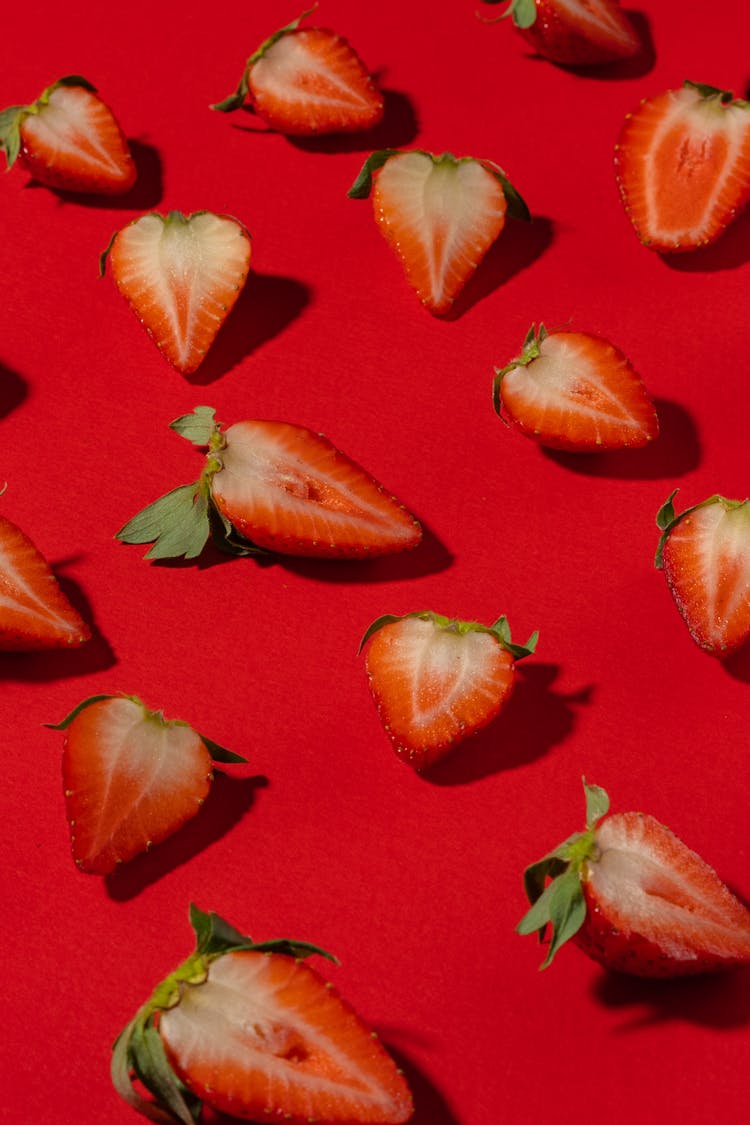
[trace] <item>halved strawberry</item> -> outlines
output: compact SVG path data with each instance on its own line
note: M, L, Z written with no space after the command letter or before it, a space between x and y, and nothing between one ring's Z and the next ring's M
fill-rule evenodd
M641 48L640 40L633 26L617 0L512 0L498 19L510 17L519 34L542 56L561 65L584 66L607 64L633 57ZM484 0L488 4L503 3L507 0Z
M137 697L121 695L97 695L84 700L59 724L47 724L50 728L66 732L63 754L63 777L66 809L75 864L86 873L105 874L173 834L198 812L209 792L213 776L212 761L238 763L246 760L206 739L181 720L165 720L161 712L149 711Z
M196 951L162 982L117 1039L112 1060L112 1081L124 1100L148 1118L194 1125L204 1104L231 1116L255 1120L281 1120L295 1125L401 1125L412 1116L413 1102L405 1079L378 1040L328 982L302 960L314 953L336 962L330 954L308 943L282 940L254 943L215 914L205 914L191 905L191 920L196 936ZM133 1084L138 1080L152 1097L148 1098Z
M750 198L750 102L733 98L731 92L686 81L681 88L642 101L637 110L627 116L616 147L615 162L618 186L626 210L642 243L660 252L688 251L715 241Z
M366 658L369 685L380 718L398 756L418 771L431 765L471 735L488 725L500 712L513 688L515 661L533 653L539 635L535 632L523 647L512 643L507 618L501 617L490 627L429 612L416 612L400 617L387 614L374 622L365 633L359 651L369 642Z
M358 55L346 40L329 29L300 27L301 21L311 13L312 9L267 39L248 59L236 92L210 108L223 112L232 112L246 104L276 131L299 136L369 130L381 121L384 109L383 97Z
M202 211L186 216L178 211L170 211L166 217L156 213L143 215L115 234L100 259L100 275L104 276L107 260L117 287L169 363L183 374L190 374L198 368L246 283L251 253L250 237L243 225L231 217Z
M673 598L693 638L698 645L719 658L727 657L750 638L750 500L730 500L716 494L676 515L674 509L675 489L657 514L657 525L662 532L654 565L664 571Z
M562 944L571 939L605 968L644 977L673 977L719 970L750 963L750 912L724 885L713 870L670 831L651 816L634 811L607 816L610 801L604 789L584 783L586 794L586 830L573 836L525 871L525 889L532 906L517 927L519 934L539 933L544 939L548 925L553 929L543 967L547 967Z
M428 310L435 314L447 313L456 297L503 229L506 213L515 218L528 220L530 216L525 203L500 168L493 163L468 157L458 158L449 153L435 155L422 151L379 150L369 157L347 195L360 200L369 195L375 178L373 197L374 214L382 234L402 263L408 281Z
M231 554L244 555L270 551L283 554L339 558L367 558L417 547L422 537L419 523L373 477L334 446L325 436L294 424L275 421L244 421L222 430L211 407L202 406L174 421L170 427L199 447L208 446L206 465L198 482L175 489L144 509L116 534L125 543L154 543L146 558L198 557L211 533L219 546Z
M44 557L20 528L4 517L0 515L0 651L11 651L77 647L89 640L91 635L89 628L62 592L53 573Z
M542 323L538 328L533 324L525 339L521 354L501 369L496 369L493 390L494 408L502 420L511 422L525 434L546 447L582 452L594 452L643 446L659 435L658 418L652 401L643 383L624 354L606 339L587 333L564 331L548 332Z
M8 168L18 161L38 182L57 189L94 194L120 194L129 191L136 179L136 167L122 131L111 110L99 97L94 86L81 76L67 76L50 85L31 105L10 107L0 113L0 147L5 152Z

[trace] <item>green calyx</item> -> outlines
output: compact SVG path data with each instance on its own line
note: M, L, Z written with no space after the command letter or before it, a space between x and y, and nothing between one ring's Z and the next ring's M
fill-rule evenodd
M517 660L522 659L534 653L539 635L538 631L534 631L525 644L521 645L512 642L510 629L506 616L501 616L490 627L474 621L465 621L428 611L417 611L404 615L384 615L374 621L367 629L359 645L358 653L361 653L364 647L372 636L383 627L411 618L416 618L433 623L436 627L456 634L460 636L473 632L487 633L493 636L503 648Z
M0 112L0 147L5 153L8 171L13 165L19 154L21 146L21 126L26 117L39 114L48 103L51 95L58 87L65 86L82 87L95 94L97 89L84 78L78 75L70 75L60 79L45 89L38 99L29 105L8 107Z
M730 106L738 107L744 109L750 109L750 101L742 99L735 99L732 91L726 90L706 84L698 83L688 80L684 80L682 87L692 89L699 93L703 99L709 101L714 100L723 107Z
M230 952L249 950L257 952L282 954L298 959L318 954L337 964L336 957L311 944L283 939L259 943L243 935L217 914L204 912L191 904L190 917L196 943L194 952L162 981L118 1037L113 1047L111 1077L116 1090L131 1107L150 1120L168 1125L176 1121L186 1125L196 1125L203 1104L179 1080L169 1064L158 1029L159 1014L178 1005L186 989L201 986L206 980L211 962ZM151 1097L145 1097L134 1085L135 1078Z
M217 103L211 104L209 108L224 113L232 112L242 107L249 92L249 73L253 65L259 61L278 40L299 27L302 22L316 10L317 3L290 23L272 34L248 58L239 83L234 93Z
M511 16L515 26L522 29L530 28L536 22L537 14L535 0L510 0L506 10L492 19L484 22L494 23ZM484 0L484 2L491 5L505 3L507 0Z
M411 150L383 149L372 153L365 161L356 179L347 193L348 198L359 199L368 198L372 189L373 175L393 156L414 154L429 157L435 165L447 164L456 167L461 164L471 162L478 163L495 177L501 185L506 202L508 215L522 221L530 221L531 216L527 205L499 165L487 160L478 160L473 157L455 157L452 153L446 152L435 154L417 149Z
M531 907L517 925L516 930L522 935L538 933L541 942L545 940L548 926L552 928L546 956L540 968L545 968L550 964L559 948L576 934L583 924L586 916L586 908L582 885L588 863L597 861L599 855L596 839L596 825L609 810L609 798L605 791L597 786L587 784L584 778L583 782L586 800L586 830L571 836L555 849L527 868L524 874L524 888Z
M661 533L655 555L654 564L657 569L663 569L663 553L666 542L669 536L678 523L693 512L705 507L715 504L721 504L726 512L738 509L750 505L750 500L730 500L718 494L714 494L705 500L676 514L673 501L680 488L675 488L658 511L656 517L656 523Z
M521 366L526 366L539 357L542 343L549 334L544 324L540 323L537 328L536 324L532 324L524 339L521 354L513 359L510 363L502 368L495 368L492 390L494 410L502 419L502 397L501 386L503 378L510 372Z

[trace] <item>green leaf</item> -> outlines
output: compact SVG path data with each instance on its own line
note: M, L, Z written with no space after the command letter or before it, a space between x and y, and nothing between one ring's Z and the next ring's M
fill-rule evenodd
M0 112L0 147L5 153L8 170L12 167L16 160L20 151L20 128L23 118L27 115L28 107L24 106L12 106Z
M313 955L318 955L336 964L340 963L334 955L315 945L310 943L286 939L274 939L269 941L253 944L252 950L258 952L278 953L298 959L303 959Z
M264 556L269 559L274 556L271 552L254 544L239 533L225 516L219 510L214 503L209 503L209 515L210 535L215 546L223 553L233 557Z
M516 27L523 29L529 28L535 23L537 16L537 11L535 0L513 0L509 9L504 15L511 15L514 23Z
M570 845L580 838L581 833L575 833L560 845L540 859L527 867L524 873L524 889L529 902L533 904L543 892L548 877L553 879L566 870L568 865L567 850Z
M515 659L520 660L534 653L539 637L538 629L532 633L524 646L512 642L510 628L507 619L503 614L492 626L489 631L495 635L501 644Z
M57 87L81 87L93 93L97 93L97 88L81 75L68 75L59 79L44 91L40 100L47 100Z
M366 160L353 184L347 193L348 198L361 199L368 197L372 188L372 175L379 169L393 156L401 152L397 149L383 149L372 153Z
M152 547L144 557L148 559L174 558L178 557L193 558L199 556L205 545L210 531L207 496L199 481L191 485L180 486L166 494L142 510L119 530L114 538L129 544L153 543Z
M195 904L190 904L190 922L196 937L196 952L202 954L211 956L231 949L252 947L253 943L251 938L242 934L217 914L213 912L206 913L200 910Z
M119 230L113 233L105 249L100 253L99 260L99 274L100 278L104 276L106 271L106 264L114 243L120 232Z
M389 624L393 624L405 619L403 616L386 614L373 621L367 629L360 643L357 652L359 656L368 641L373 635L383 627ZM417 616L411 614L405 616Z
M189 1093L177 1078L168 1061L159 1033L150 1022L137 1023L130 1039L130 1061L139 1079L154 1097L158 1106L163 1107L170 1116L160 1120L176 1120L186 1125L196 1125L202 1104L199 1099Z
M48 723L42 724L47 728L53 730L64 730L71 724L78 714L92 704L97 702L114 698L111 694L100 694L89 697L81 702L62 720L56 724Z
M531 220L531 215L528 207L523 198L513 185L501 167L490 161L479 161L500 183L506 200L508 215L514 219L527 222Z
M595 785L589 785L583 777L583 782L586 801L586 824L588 829L593 829L599 820L606 815L609 810L610 802L608 795L604 789Z
M197 406L192 413L181 416L171 422L169 428L199 447L207 446L218 425L215 420L215 409L208 406Z
M516 932L524 936L539 932L541 935L551 920L550 905L554 886L554 882L548 883L539 896L534 901L530 908L516 926Z
M224 763L247 763L247 758L228 750L211 740L200 734L201 739L206 747L213 761Z
M718 98L724 105L733 102L733 95L732 91L725 90L711 85L693 82L689 80L684 80L683 86L697 91L704 98Z
M656 520L657 526L660 530L664 531L671 525L675 518L675 511L673 501L680 488L675 488L661 507L657 513Z
M116 1091L124 1101L145 1118L163 1125L173 1125L174 1117L169 1113L138 1093L133 1086L131 1075L131 1041L135 1035L141 1034L135 1030L143 1024L143 1015L139 1012L118 1037L114 1044L110 1068L111 1080Z
M544 961L541 967L545 968L550 964L559 948L576 934L583 924L586 916L586 908L579 871L569 870L557 878L551 885L553 889L550 899L549 910L552 929L552 938Z

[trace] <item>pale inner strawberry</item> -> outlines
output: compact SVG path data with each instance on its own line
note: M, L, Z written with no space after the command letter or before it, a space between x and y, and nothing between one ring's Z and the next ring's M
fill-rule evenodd
M636 933L659 946L663 953L677 960L694 960L697 948L709 955L730 958L737 957L740 946L750 957L750 915L724 886L710 867L670 832L651 818L635 813L624 813L605 819L596 830L597 856L587 863L584 873L597 902L611 924L623 934Z
M389 1059L347 1005L307 966L290 958L246 951L226 954L210 964L206 983L184 988L179 1005L162 1013L159 1026L170 1060L180 1077L196 1092L203 1092L214 1107L247 1116L268 1113L303 1121L320 1119L330 1122L404 1122L410 1115L410 1102L402 1079Z
M123 166L122 155L117 160L112 153L125 154L121 136L108 110L93 93L81 87L61 86L52 92L46 105L37 113L28 115L23 122L23 141L36 150L45 152L45 158L59 165L74 159L77 165L89 166L92 175L104 175L108 178L126 180L132 175L128 165Z
M261 107L266 99L283 103L293 96L303 102L312 122L317 108L327 115L331 112L361 109L369 112L372 102L372 92L367 88L368 77L344 40L317 29L304 29L283 36L251 67L251 81L255 97Z
M434 312L445 312L504 226L506 202L501 185L495 176L475 160L434 159L427 154L412 152L392 156L378 173L373 194L374 213L383 234L402 262L408 279L424 303Z

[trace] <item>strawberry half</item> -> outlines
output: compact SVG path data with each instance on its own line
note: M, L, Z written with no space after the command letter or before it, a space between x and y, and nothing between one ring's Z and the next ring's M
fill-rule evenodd
M115 234L100 259L100 275L104 276L107 260L118 289L168 362L184 375L194 372L201 363L246 283L251 253L250 237L244 226L231 217L202 211L186 216L177 210L165 216L153 212L142 216Z
M468 157L458 158L449 153L435 155L422 151L379 150L369 156L348 194L349 198L364 199L372 192L375 218L381 232L402 264L408 281L428 310L434 314L443 314L449 311L454 300L503 229L506 213L517 219L530 220L528 208L501 169L493 163Z
M511 0L508 6L498 19L512 18L513 25L526 42L543 57L565 66L586 66L607 64L633 57L642 49L639 37L617 0ZM503 3L507 0L484 0L488 4Z
M366 658L369 686L381 721L399 757L418 771L428 767L452 750L455 746L489 724L498 715L512 691L515 661L533 653L539 634L535 632L523 647L512 643L507 618L501 617L490 627L428 612L415 612L402 617L387 615L376 620L366 631L359 651L369 642Z
M66 809L75 864L85 873L106 874L174 833L196 814L208 795L213 777L212 761L238 763L246 760L200 735L182 720L165 720L161 712L150 711L136 697L100 695L83 700L60 724L46 724L52 729L66 731L63 755L63 777Z
M656 567L664 570L668 585L677 606L695 642L713 655L724 659L750 638L750 500L736 501L716 495L676 515L674 508L675 489L657 514L657 525L662 532L655 559Z
M121 194L130 190L136 181L136 167L122 131L111 110L99 97L94 86L81 76L65 76L50 86L30 105L9 107L0 113L0 147L5 153L8 169L17 161L38 182L57 189L92 194Z
M283 939L255 944L215 914L205 914L191 905L191 920L196 936L196 951L161 983L114 1043L112 1077L116 1090L134 1108L150 1119L194 1125L204 1103L220 1112L252 1120L283 1120L293 1125L400 1125L412 1117L413 1103L404 1077L378 1040L328 982L303 961L313 954L336 960L317 946ZM137 1077L150 1099L133 1084Z
M688 251L714 242L750 198L750 102L734 98L730 92L686 81L681 88L644 100L634 112L628 115L616 146L615 161L617 179L622 201L642 243L660 252Z
M289 135L304 136L362 131L373 128L383 118L384 104L381 92L356 53L346 40L329 29L299 27L301 22L312 9L267 39L248 59L236 92L210 108L223 112L231 112L246 105L276 131Z
M525 889L532 906L516 928L521 935L538 932L543 939L549 925L552 933L543 967L549 965L560 946L571 939L587 954L608 969L643 977L674 977L719 970L750 963L750 911L736 899L707 864L653 817L636 811L607 815L610 800L604 790L584 783L586 795L586 830L573 836L525 871Z
M0 516L0 651L38 650L81 646L90 638L92 632L62 592L52 571L44 557L20 528L4 517Z
M493 390L494 408L502 420L513 424L527 436L548 447L579 452L589 452L642 447L659 435L658 418L652 401L643 383L624 354L604 338L586 333L562 331L548 332L542 323L538 329L533 324L525 339L521 354L501 369L496 369Z
M301 426L279 421L244 421L222 430L211 407L202 406L174 421L170 428L200 447L208 447L205 469L197 483L173 490L140 512L116 534L125 543L154 543L146 558L198 557L211 534L220 548L234 555L258 554L264 551L303 556L341 558L367 558L414 548L421 542L421 529L415 518L368 473L339 450L324 436Z

